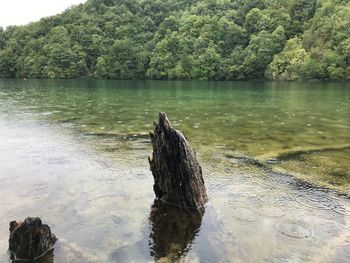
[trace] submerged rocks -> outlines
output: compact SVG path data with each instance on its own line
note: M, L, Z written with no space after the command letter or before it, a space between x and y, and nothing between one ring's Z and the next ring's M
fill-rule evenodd
M11 221L10 226L9 250L11 254L11 259L15 262L36 260L46 255L52 250L54 245L57 240L55 236L51 231L49 225L42 224L41 219L37 217L33 218L28 217L22 222ZM51 262L51 260L39 261L42 262Z
M203 207L208 200L202 174L202 170L197 160L195 151L191 147L183 134L172 127L165 113L159 113L159 123L155 125L154 134L150 133L153 149L153 156L149 160L150 166L154 179L154 191L157 198L165 202L170 203L185 209L198 209Z

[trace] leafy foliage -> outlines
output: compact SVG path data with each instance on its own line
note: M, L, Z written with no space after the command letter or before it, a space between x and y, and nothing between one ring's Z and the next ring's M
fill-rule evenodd
M265 77L276 80L319 79L345 79L350 77L350 2L343 0L157 0L89 0L84 4L72 7L59 15L41 19L40 21L23 26L11 26L5 30L0 27L0 77L13 78L68 78L87 77L121 79L200 79L227 80L261 78Z

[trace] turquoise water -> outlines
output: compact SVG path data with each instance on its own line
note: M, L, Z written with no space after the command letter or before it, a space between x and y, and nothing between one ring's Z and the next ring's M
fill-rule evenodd
M350 190L349 168L350 118L350 90L347 83L311 83L307 84L252 82L174 82L152 81L92 81L88 80L56 81L35 81L1 80L0 85L0 182L2 202L0 206L0 250L7 259L8 222L15 219L23 219L28 216L40 216L60 239L55 251L55 262L171 262L175 261L198 262L346 262L350 255L350 205L348 199L342 196ZM146 157L152 153L147 133L152 130L159 111L165 111L174 126L184 132L199 155L210 200L203 218L194 220L180 228L182 235L170 236L166 224L175 218L182 222L187 222L187 215L169 208L166 213L170 216L154 215L151 208L154 201L151 176Z
M27 116L45 121L69 123L82 133L104 136L115 136L121 139L128 138L148 137L148 133L152 128L152 123L157 117L159 111L165 111L174 125L185 133L201 154L209 159L213 159L213 152L231 156L248 156L265 162L286 153L291 155L282 162L277 162L276 168L285 169L306 180L335 189L346 191L350 191L350 89L348 83L304 83L306 84L267 82L188 82L144 81L66 81L14 81L0 81L1 111L3 116ZM302 151L301 155L292 156L295 151ZM113 141L105 147L113 149Z

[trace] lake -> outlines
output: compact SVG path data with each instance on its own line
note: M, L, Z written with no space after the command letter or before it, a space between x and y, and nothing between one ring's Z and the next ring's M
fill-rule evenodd
M38 215L48 225L60 240L55 248L55 262L304 262L346 262L350 256L350 83L223 82L53 80L0 80L0 199L0 260L8 262L8 225L10 221ZM151 208L154 201L153 180L147 159L152 150L148 134L161 111L166 112L174 127L184 132L197 153L201 164L209 198L204 217L184 225L178 235L170 234L168 224L175 218L186 223L187 215L170 209L166 214L154 215Z

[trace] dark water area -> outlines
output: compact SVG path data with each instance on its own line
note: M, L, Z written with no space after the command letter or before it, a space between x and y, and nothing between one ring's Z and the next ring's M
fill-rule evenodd
M54 251L54 262L305 262L348 262L350 255L350 204L345 195L350 193L350 89L349 83L202 82L140 81L44 80L0 80L0 180L0 259L8 263L8 225L11 220L39 215L60 239ZM148 133L152 130L159 111L165 111L176 128L184 131L199 156L210 200L203 216L189 214L172 207L154 204L153 181L146 157L152 153Z

